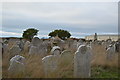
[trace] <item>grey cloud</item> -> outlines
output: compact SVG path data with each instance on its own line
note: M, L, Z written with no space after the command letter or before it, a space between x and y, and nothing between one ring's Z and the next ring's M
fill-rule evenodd
M118 25L117 20L118 15L117 12L117 3L96 3L92 2L94 3L4 3L3 8L3 12L2 17L3 15L3 21L2 30L4 31L17 32L21 33L24 30L30 27L34 27L40 30L41 32L38 33L41 35L46 35L51 31L55 29L65 29L69 31L75 33L73 32L91 33L91 34L96 32L101 33L117 33L117 27L118 29L117 23ZM86 36L82 34L80 34L73 34L73 36Z

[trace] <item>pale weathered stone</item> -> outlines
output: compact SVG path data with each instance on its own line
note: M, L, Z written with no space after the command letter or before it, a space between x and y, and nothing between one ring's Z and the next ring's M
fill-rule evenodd
M70 74L68 73L72 73L73 75L72 69L73 71L73 59L74 57L72 53L70 52L72 51L65 50L61 53L60 57L59 62L58 64L60 65L58 65L59 69L58 71L61 76L64 75L62 76L67 75L69 76L67 77L72 77L68 75Z
M21 50L19 46L18 45L14 45L11 49L10 47L10 57L12 57L16 55L20 54Z
M84 41L80 39L77 43L77 48L81 45L85 44Z
M44 66L45 76L48 77L49 77L49 75L57 70L59 58L60 56L60 47L58 46L54 46L51 51L51 53L52 55L47 56L42 59L42 62Z
M30 47L30 43L31 42L27 41L24 46L24 52L27 53L28 53Z
M4 42L2 46L3 50L4 51L2 51L4 55L7 55L9 50L8 45L9 44L4 44Z
M107 60L112 60L114 58L115 54L115 50L113 45L109 45L108 49L107 50L107 57L106 55Z
M60 47L58 46L54 46L51 51L51 54L55 55L59 55L61 52L60 51Z
M42 42L42 40L41 40L37 37L35 37L32 39L31 46L35 46L38 47Z
M52 74L57 70L59 57L58 55L50 55L48 56L47 56L42 59L42 64L43 62L45 76L46 78L50 77L51 73Z
M49 42L44 42L40 44L39 47L39 55L40 53L41 57L45 57L48 53L48 49L50 53L50 50L47 48L50 46Z
M9 39L8 42L8 47L10 48L14 46L15 45L17 44L15 43L20 41L20 39Z
M90 77L91 71L91 63L90 65L91 59L91 48L87 46L83 45L80 45L78 49L75 53L74 58L74 77L81 78L86 78Z
M60 57L60 61L62 61L62 64L67 66L72 64L73 62L73 53L72 55L71 51L64 50L61 54Z
M36 46L31 46L29 52L30 55L35 54L39 54L38 49Z
M10 58L10 65L8 69L8 70L10 74L10 75L14 75L22 73L24 73L25 69L25 58L23 56L18 55L14 56L11 60Z

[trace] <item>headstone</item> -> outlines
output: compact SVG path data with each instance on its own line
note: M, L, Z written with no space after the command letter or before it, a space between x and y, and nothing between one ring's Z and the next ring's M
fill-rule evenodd
M73 52L66 50L65 50L61 53L58 65L58 70L59 68L58 72L61 76L73 77L69 74L73 74L73 70L72 72L73 68L73 62L74 54L71 53ZM69 75L70 75L71 76L69 76Z
M48 78L49 78L51 74L52 74L57 70L58 64L59 56L55 55L51 55L44 57L42 60L42 61L44 68L45 77Z
M77 51L77 44L78 44L77 40L74 40L73 45L73 49L74 47Z
M16 42L21 41L18 39L9 39L8 41L8 45L10 49L13 45L16 45Z
M61 59L62 64L67 66L72 64L73 62L73 53L72 55L71 51L65 50L61 53L60 57L60 61Z
M60 53L60 47L58 46L54 46L51 51L51 54L55 55L59 55Z
M56 46L54 46L51 51L51 53L52 55L47 56L42 59L42 62L44 66L45 75L47 78L51 76L50 75L54 73L57 69L58 67L58 63L60 55L60 47Z
M35 46L38 47L42 42L42 40L41 40L37 37L35 37L32 39L31 46Z
M20 50L24 50L24 43L21 39L19 47L22 49Z
M112 60L114 57L115 53L114 46L113 45L109 45L108 49L107 50L107 57L106 55L107 60Z
M51 45L47 42L43 42L43 44L42 42L40 46L39 44L39 51L38 51L41 56L41 57L45 57L48 53L48 50L51 51L48 49L49 48L47 47Z
M4 44L4 42L2 46L3 50L3 54L7 55L9 50L8 48L8 44Z
M89 78L91 73L91 63L90 65L91 59L91 48L87 47L89 46L84 45L80 45L78 49L75 53L74 58L74 76L77 78Z
M120 52L120 42L116 42L115 46L115 50L116 52Z
M35 46L31 46L29 50L29 55L35 54L39 54L38 50L40 50Z
M25 69L25 58L23 56L17 55L15 56L11 59L10 60L10 65L8 69L8 70L11 76L12 75L16 75L22 73L20 74L24 73Z
M31 42L27 41L24 46L24 52L27 53L28 53L30 47L30 43Z
M19 46L18 45L14 45L14 46L10 48L10 57L12 57L16 55L20 54L21 50Z
M84 44L84 41L80 39L77 44L77 49L79 46Z

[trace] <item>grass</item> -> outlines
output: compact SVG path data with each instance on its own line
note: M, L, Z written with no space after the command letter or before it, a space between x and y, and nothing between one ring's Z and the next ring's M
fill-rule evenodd
M111 61L106 60L106 52L103 46L99 46L97 45L95 46L94 46L92 50L93 54L93 59L91 63L92 64L91 69L92 67L91 72L91 77L94 78L117 78L118 76L118 56L119 56L117 52L113 60ZM23 52L20 54L26 58L26 69L25 73L22 73L18 75L10 75L8 74L8 70L7 70L9 66L9 55L5 55L4 54L2 63L3 72L3 74L2 72L4 78L46 78L45 76L44 69L42 63L42 57L37 55L31 56L29 56L27 52ZM71 64L67 65L64 64L64 62L60 63L59 62L59 67L54 72L49 75L49 78L74 78L73 73L73 65L72 61ZM71 49L70 49L73 54L76 53Z
M118 78L118 69L113 67L114 68L104 67L100 66L98 67L97 65L96 67L92 67L92 73L91 77L96 78Z

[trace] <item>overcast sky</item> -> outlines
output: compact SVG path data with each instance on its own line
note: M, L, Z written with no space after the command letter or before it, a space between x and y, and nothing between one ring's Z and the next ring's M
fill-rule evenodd
M0 30L0 33L2 33L2 36L5 37L21 37L24 30L25 30L28 28L35 28L39 30L39 34L37 35L41 38L44 37L48 37L47 35L52 31L56 29L61 29L68 30L72 35L72 37L79 37L77 38L83 37L87 35L91 35L95 33L102 34L117 34L118 32L118 7L117 2L70 2L57 2L59 3L51 2L43 2L45 3L39 2L30 2L32 3L26 2L21 2L23 3L17 2L12 2L10 3L3 3L2 8L2 30Z

